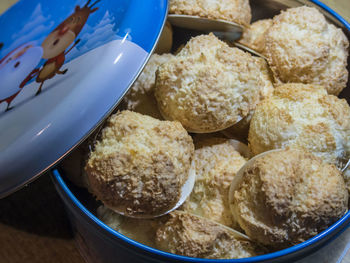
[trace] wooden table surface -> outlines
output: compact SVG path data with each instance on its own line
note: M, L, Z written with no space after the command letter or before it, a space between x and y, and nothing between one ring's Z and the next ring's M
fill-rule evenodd
M0 263L44 263L48 262L53 263L84 263L75 246L68 220L66 217L63 206L54 188L48 175L46 173L33 183L14 194L4 199L0 200ZM333 8L350 22L350 0L322 0ZM16 0L0 0L0 13L1 13Z

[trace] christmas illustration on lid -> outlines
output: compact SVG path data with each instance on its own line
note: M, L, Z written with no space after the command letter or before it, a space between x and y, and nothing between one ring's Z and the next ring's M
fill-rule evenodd
M91 51L109 45L117 40L132 40L128 30L121 31L114 16L109 10L103 10L101 0L83 0L78 0L69 7L57 5L56 11L51 7L48 15L45 11L46 7L43 3L29 3L33 9L32 15L26 20L25 18L12 28L7 27L0 35L0 117L5 113L18 107L22 104L33 100L44 91L48 91L52 88L58 88L62 85L70 85L68 81L81 77L81 73L77 73L78 67L82 70L87 67L73 62L79 57L91 54L91 64L98 58ZM0 27L2 18L7 15L11 17L11 12L6 12L0 19ZM64 18L62 9L68 9ZM10 31L16 28L17 32Z

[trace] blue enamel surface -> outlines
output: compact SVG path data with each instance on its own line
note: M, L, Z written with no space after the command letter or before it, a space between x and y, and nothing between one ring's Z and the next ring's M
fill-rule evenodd
M148 52L150 52L153 46L152 47L151 43L155 42L158 36L156 33L157 31L156 27L149 26L153 25L159 21L160 17L163 16L164 10L168 10L167 9L166 1L152 0L144 0L130 1L126 0L129 2L129 8L134 11L126 14L121 23L121 28L127 30L131 27L134 37L132 37L132 41L139 45ZM142 17L144 12L147 12L148 14L146 19L141 20L140 17ZM145 39L150 39L149 41L145 41ZM147 30L144 29L147 28Z
M150 0L121 0L117 1L113 0L102 0L93 7L99 7L95 13L91 14L85 26L79 35L81 42L77 45L77 49L84 49L68 59L67 62L75 57L96 47L104 44L113 39L123 38L127 32L131 40L149 53L152 49L152 44L157 39L158 31L157 24L163 15L163 11L167 9L166 1ZM69 15L73 13L76 6L82 6L87 2L86 0L34 1L22 1L17 3L2 15L0 17L0 41L4 43L4 48L0 50L0 59L13 49L29 41L35 41L39 44L43 41L45 37ZM95 38L95 43L89 43L89 47L84 47L94 36ZM100 29L96 34L100 34L98 40L94 34L93 29ZM105 34L105 38L101 38L101 34ZM115 33L114 37L109 33Z

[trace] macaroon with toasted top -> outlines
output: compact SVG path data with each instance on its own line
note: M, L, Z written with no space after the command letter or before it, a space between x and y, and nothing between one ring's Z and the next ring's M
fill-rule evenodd
M178 211L175 211L166 216L167 220L157 229L156 236L156 247L161 250L180 255L191 257L214 259L228 259L252 257L263 253L265 251L262 248L247 237L239 232L210 220L187 213Z
M230 203L233 214L241 227L250 238L273 249L285 248L300 243L316 235L330 226L342 217L348 211L348 193L341 173L334 165L328 164L312 154L303 150L288 148L289 149L269 151L253 158L243 166L232 183L230 190Z
M210 0L196 0L192 1L184 0L170 0L170 4L169 11L170 14L177 14L197 16L212 19L218 19L225 20L239 24L244 26L248 26L252 17L251 13L251 9L249 4L249 0L218 0L214 1Z
M193 37L176 56L160 66L156 74L155 96L157 100L159 109L165 119L180 121L189 132L204 133L222 130L236 123L249 114L251 110L255 108L259 99L261 87L265 86L260 67L252 56L237 48L232 48L212 34Z
M303 7L290 8L273 18L273 22L264 35L264 41L265 45L264 54L267 58L269 64L277 82L282 83L298 83L323 85L329 94L338 95L346 86L348 79L347 61L349 48L349 42L342 30L327 22L323 14L313 7L301 6Z
M87 161L86 168L90 188L93 194L109 208L124 215L132 217L154 217L166 213L175 208L183 194L183 186L194 176L191 172L191 166L194 150L192 139L179 122L161 121L145 115L129 111L124 111L111 116L102 132L100 140L96 144Z
M333 95L328 95L326 89L322 86L302 84L285 84L275 88L273 96L262 101L256 108L251 121L248 135L249 145L254 155L270 150L291 146L305 149L320 157L327 162L332 163L340 167L350 153L350 107L345 99L340 99Z
M183 205L181 210L204 217L230 227L236 227L237 223L233 220L228 201L228 192L232 180L238 171L246 162L245 156L248 156L248 147L237 141L223 138L212 137L197 140L194 138L196 151L195 149L194 159L196 175L196 181L192 192Z

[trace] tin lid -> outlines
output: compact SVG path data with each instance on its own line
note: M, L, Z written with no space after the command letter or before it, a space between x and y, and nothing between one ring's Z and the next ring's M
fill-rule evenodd
M7 195L29 182L48 169L64 156L92 132L109 114L115 107L136 78L147 61L157 41L166 19L167 11L167 0L72 0L50 1L26 0L17 3L0 16L0 102L0 198Z

